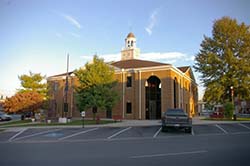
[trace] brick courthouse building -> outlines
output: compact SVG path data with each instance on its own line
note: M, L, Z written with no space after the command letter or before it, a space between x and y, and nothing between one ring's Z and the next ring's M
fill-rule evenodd
M125 47L121 52L121 60L116 62L107 63L114 67L116 77L118 81L117 89L120 95L120 100L116 106L112 110L98 111L98 115L102 118L111 118L114 116L119 116L125 119L160 119L163 112L164 112L169 108L182 108L191 116L197 113L198 107L197 103L198 101L198 90L192 70L189 66L181 67L175 67L170 64L148 61L139 59L140 51L136 46L136 39L133 33L129 33L125 40ZM74 95L73 86L77 85L77 81L73 73L74 72L68 72L68 84L69 86L67 95L68 111L67 113L63 113L63 107L65 99L65 93L66 73L48 77L48 83L50 86L50 109L47 116L56 118L63 117L61 116L72 118L81 116L76 106ZM90 110L85 112L87 117L92 117L92 111Z

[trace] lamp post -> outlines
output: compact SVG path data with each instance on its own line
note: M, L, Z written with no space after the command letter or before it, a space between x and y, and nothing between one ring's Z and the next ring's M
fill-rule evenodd
M231 96L233 108L233 120L236 121L236 114L234 104L234 87L232 86L230 87L231 91Z

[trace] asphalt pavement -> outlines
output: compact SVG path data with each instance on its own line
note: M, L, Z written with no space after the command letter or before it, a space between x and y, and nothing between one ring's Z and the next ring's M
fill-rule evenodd
M226 165L249 165L250 161L248 156L250 152L250 123L239 123L214 124L197 124L193 126L192 133L186 133L181 130L177 130L173 129L168 132L161 132L161 125L143 126L102 127L74 128L19 128L19 130L11 129L0 133L0 145L1 149L0 154L1 158L0 162L0 166L45 165L61 166L72 165L76 166L81 165L122 165L134 165L138 166L153 165L217 165L221 166Z
M192 136L186 135L166 137L162 137L154 139L143 138L139 139L107 139L91 141L75 141L37 142L18 142L2 143L0 157L1 155L0 166L24 166L31 165L42 166L46 165L61 166L66 166L70 165L79 166L85 165L89 166L94 165L100 165L115 166L119 165L124 166L168 165L183 165L187 166L200 165L216 165L220 166L243 165L249 165L250 133L237 133L239 134L200 135Z

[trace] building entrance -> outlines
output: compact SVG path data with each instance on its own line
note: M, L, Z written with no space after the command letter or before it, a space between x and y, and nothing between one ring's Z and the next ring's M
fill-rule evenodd
M161 119L161 82L159 78L155 76L152 76L148 78L145 84L145 88L146 106L146 119Z

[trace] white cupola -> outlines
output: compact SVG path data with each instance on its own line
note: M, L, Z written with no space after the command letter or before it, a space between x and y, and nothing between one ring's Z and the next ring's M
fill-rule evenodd
M127 36L127 38L125 40L125 48L127 49L132 48L136 48L136 39L133 33L131 31Z
M122 49L121 54L121 60L125 60L136 59L139 57L140 51L137 47L136 49L136 38L135 36L131 31L127 36L125 40L125 47L126 48Z

